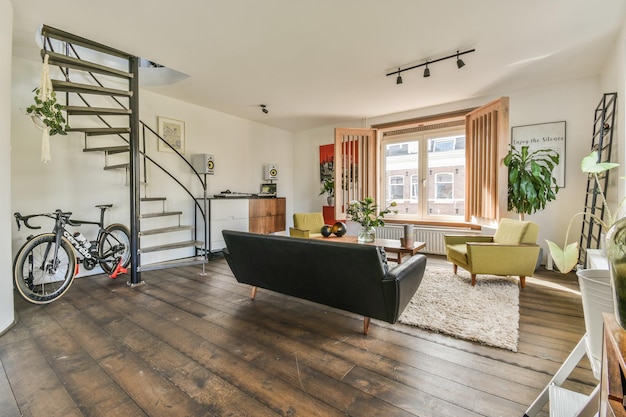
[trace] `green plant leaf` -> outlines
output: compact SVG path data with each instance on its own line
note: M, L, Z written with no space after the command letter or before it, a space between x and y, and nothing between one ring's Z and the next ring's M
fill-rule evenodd
M560 272L567 273L573 269L576 265L578 261L578 242L571 243L564 248L566 249L561 249L558 245L551 241L546 240L549 250L551 256Z
M598 162L598 151L592 151L589 155L583 158L581 162L581 168L582 172L589 173L600 173L611 169L620 166L616 163L604 162Z

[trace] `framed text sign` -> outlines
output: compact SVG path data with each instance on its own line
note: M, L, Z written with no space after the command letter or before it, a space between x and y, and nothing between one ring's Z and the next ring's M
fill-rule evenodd
M560 189L565 187L565 165L566 123L564 120L559 122L554 122L512 127L511 138L511 145L516 148L520 148L523 146L528 146L530 152L543 149L551 149L556 151L560 155L559 163L555 168L553 174Z

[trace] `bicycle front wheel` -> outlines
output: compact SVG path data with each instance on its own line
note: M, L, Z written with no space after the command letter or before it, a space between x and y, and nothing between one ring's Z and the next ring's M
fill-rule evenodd
M15 287L23 298L32 303L39 304L49 303L61 297L69 288L74 279L76 268L76 256L70 243L63 238L59 247L55 243L55 234L50 233L36 236L24 245L19 251L15 261L13 274Z
M127 267L130 263L131 259L130 254L130 233L127 227L121 224L111 224L105 228L105 231L101 235L98 242L98 252L100 259L100 265L105 273L110 274L115 268L120 257L122 258L122 266Z

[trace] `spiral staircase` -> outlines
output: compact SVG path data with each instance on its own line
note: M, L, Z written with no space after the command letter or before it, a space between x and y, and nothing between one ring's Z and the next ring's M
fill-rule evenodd
M129 286L142 285L141 271L208 262L206 240L196 240L197 230L206 230L206 209L198 198L160 163L150 156L147 141L159 141L161 147L168 147L183 160L191 176L199 182L206 198L206 177L201 177L184 157L155 131L139 119L139 58L127 53L48 26L43 26L41 31L44 43L41 53L43 58L47 53L49 65L58 67L63 79L52 79L53 90L57 93L64 93L68 123L68 132L78 132L84 135L84 152L97 152L104 155L104 170L124 170L129 191L129 219L131 234L131 264ZM148 166L163 173L181 188L193 202L196 211L194 224L181 224L182 211L167 211L167 196L148 196ZM142 254L170 251L189 247L193 255L172 259L166 255L167 261L142 264L141 259ZM143 238L156 235L166 235L174 237L161 239L159 244L150 246L141 244ZM152 218L150 228L141 225Z

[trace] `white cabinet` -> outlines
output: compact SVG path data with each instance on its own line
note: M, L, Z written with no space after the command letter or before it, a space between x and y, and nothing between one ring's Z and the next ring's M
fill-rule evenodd
M247 232L249 229L249 203L248 199L228 199L209 199L210 221L210 240L209 247L211 252L220 251L226 247L222 234L222 230L234 230Z

